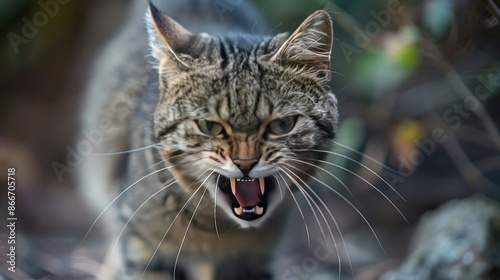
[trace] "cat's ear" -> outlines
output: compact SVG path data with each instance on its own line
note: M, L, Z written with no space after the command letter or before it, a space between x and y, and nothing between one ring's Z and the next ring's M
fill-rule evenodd
M295 66L320 78L326 80L330 80L330 61L333 44L333 30L332 23L329 13L323 10L318 10L310 15L287 39L283 41L276 52L268 56L268 60L272 61L284 62L288 65Z
M148 28L149 42L153 57L159 61L170 58L174 59L183 64L185 63L180 59L178 55L182 50L187 49L190 43L195 36L183 27L183 26L164 14L150 1L149 4L149 10L146 15L146 23Z

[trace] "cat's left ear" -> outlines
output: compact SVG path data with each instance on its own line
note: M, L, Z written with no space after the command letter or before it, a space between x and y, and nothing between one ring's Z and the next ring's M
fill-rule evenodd
M326 81L330 80L330 61L333 44L333 29L330 15L325 10L318 10L310 15L280 46L277 51L267 58L271 61L283 62L291 66L296 66L300 69L307 71L321 79Z

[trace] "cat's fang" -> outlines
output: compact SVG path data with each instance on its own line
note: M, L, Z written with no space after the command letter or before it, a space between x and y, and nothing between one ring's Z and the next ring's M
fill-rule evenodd
M256 206L255 209L255 213L258 215L262 215L264 210L264 208L259 206Z
M259 177L259 183L261 194L263 195L265 191L265 182L263 177Z
M234 196L236 193L236 179L234 178L230 178L230 181L231 189Z
M243 212L243 207L239 206L240 207L235 207L234 210L237 215L241 215Z

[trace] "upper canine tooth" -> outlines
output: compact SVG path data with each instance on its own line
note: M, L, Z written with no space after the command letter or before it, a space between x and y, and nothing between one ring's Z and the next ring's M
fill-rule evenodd
M233 195L235 195L236 189L236 182L235 178L230 178L230 182L231 188Z
M265 190L265 183L264 178L260 177L259 178L259 184L261 192L261 194L264 194Z
M262 215L263 213L263 209L264 211L263 207L257 206L255 208L255 213L258 215Z

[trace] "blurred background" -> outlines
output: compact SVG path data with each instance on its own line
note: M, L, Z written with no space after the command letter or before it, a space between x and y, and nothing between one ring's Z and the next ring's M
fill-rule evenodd
M338 191L350 199L374 229L382 245L382 249L364 219L340 197L331 194L327 196L328 205L337 218L347 243L352 269L346 255L340 253L341 263L331 259L324 266L327 271L342 269L341 279L500 279L500 216L497 203L500 195L500 0L377 0L253 1L266 20L271 34L294 30L310 12L320 7L328 9L333 17L335 34L331 85L339 100L341 124L336 146L328 161L352 172L325 163L325 168L340 178L350 189L352 196L339 186ZM62 173L55 172L57 163L65 163L70 150L82 136L79 119L83 93L95 55L122 25L131 0L80 1L76 0L0 0L0 183L0 220L7 221L7 168L16 167L17 265L16 273L7 272L8 231L3 222L0 228L0 279L93 279L99 270L107 248L98 227L86 243L80 243L96 214L86 209L77 193L73 167ZM442 242L457 240L446 236L448 222L455 235L459 231L464 250L453 256L447 255L454 246L444 248L431 242L433 248L445 252L426 256L429 249L418 242L440 236ZM290 260L281 260L281 269L286 272L295 264L307 269L303 261L310 253L306 247L290 246ZM441 213L440 229L430 229L420 217L433 218L425 213ZM228 14L240 1L214 0L214 5L226 5ZM456 230L469 218L476 222L472 228ZM318 172L332 186L340 185L325 173ZM465 237L479 233L484 234L474 239ZM49 1L57 6L46 10ZM464 214L483 213L467 218ZM296 230L304 230L301 223Z

